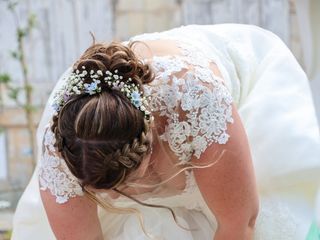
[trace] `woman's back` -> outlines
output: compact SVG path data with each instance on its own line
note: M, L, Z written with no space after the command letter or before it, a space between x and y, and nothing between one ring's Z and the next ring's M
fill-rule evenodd
M159 33L146 34L134 37L130 40L143 40L147 46L142 43L137 44L134 51L143 60L150 63L156 75L153 81L145 85L145 92L153 97L150 101L155 117L155 136L159 141L151 154L152 170L158 177L151 183L156 185L174 175L177 171L190 163L214 163L206 150L211 147L222 150L231 143L246 143L245 139L239 141L240 128L233 132L232 127L241 120L245 129L253 159L261 206L254 239L304 239L313 215L311 200L314 196L314 189L306 194L305 185L298 185L303 182L315 188L320 164L318 160L320 148L318 129L307 80L300 68L281 41L272 34L254 27L239 25L227 25L211 26L187 26ZM180 238L187 239L210 239L218 226L214 215L203 197L201 181L196 181L193 171L187 170L162 186L162 190L174 190L175 194L153 191L136 197L148 203L164 205L173 209L178 217L178 223L191 228L196 227L198 231L185 231L174 222L167 209L143 207L135 202L123 197L113 200L102 194L117 206L138 208L145 217L146 229L155 235L168 239ZM104 237L114 239L142 239L146 237L139 226L139 222L134 216L111 214L98 207L100 223ZM236 174L244 174L244 170L237 171L240 157L236 155L229 158L230 162L229 170L236 166L235 172L221 176L217 181L221 183L238 180L240 185L229 192L230 199L235 198L243 186ZM21 213L29 212L27 191L17 208L16 225L24 221ZM64 201L73 199L67 192L59 191L59 185L51 185L54 193L66 194ZM19 240L19 235L28 231L21 225L15 229L14 237ZM43 223L37 223L47 230L38 239L49 238L50 227ZM207 179L219 176L214 167L205 175ZM37 178L33 178L29 188L36 188ZM214 195L212 199L218 199L226 186ZM204 154L212 161L205 162L200 160ZM302 113L309 118L302 120L296 113ZM46 121L51 117L47 110L44 114ZM305 208L303 213L295 210L299 207ZM239 194L237 205L245 194ZM231 110L231 106L239 112L239 116ZM42 219L43 211L35 218ZM236 151L235 144L230 150ZM234 209L239 210L243 207L239 206ZM251 203L247 199L244 204ZM49 142L48 147L54 144ZM244 144L241 149L246 149ZM213 187L210 191L214 193Z

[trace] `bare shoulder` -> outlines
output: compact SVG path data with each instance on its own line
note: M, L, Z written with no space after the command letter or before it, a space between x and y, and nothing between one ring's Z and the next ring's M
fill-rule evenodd
M69 199L66 203L60 204L57 203L55 198L48 189L44 191L40 190L41 197L49 222L51 227L57 239L63 239L67 240L76 239L95 239L97 240L102 239L102 234L97 213L97 205L93 202L86 196L78 196Z
M252 160L249 144L245 130L240 117L234 104L232 104L232 115L234 119L234 123L228 125L228 133L230 137L226 144L222 144L214 143L205 150L200 159L193 159L195 164L204 165L216 161L211 157L216 155L216 151L219 153L225 151L221 158L211 167L194 170L196 180L205 200L212 211L216 216L219 223L225 226L225 224L236 225L241 222L241 223L250 225L252 220L254 221L259 207L255 175Z
M151 58L155 56L176 55L181 53L179 48L174 40L166 39L162 39L158 40L146 40L140 41L136 43L133 50L139 57L144 58Z

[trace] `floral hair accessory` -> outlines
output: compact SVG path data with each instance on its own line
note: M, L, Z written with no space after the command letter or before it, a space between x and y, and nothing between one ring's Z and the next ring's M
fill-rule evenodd
M147 110L148 108L148 103L147 99L139 89L138 85L133 82L131 78L128 78L127 82L119 81L123 79L124 76L118 75L118 70L115 70L114 73L107 71L103 72L100 70L95 71L91 69L89 73L83 65L82 67L82 71L78 70L74 71L69 75L65 85L63 86L61 90L56 93L52 106L56 112L59 112L69 99L74 95L80 95L86 93L90 95L96 94L102 92L102 81L108 88L122 92L131 102L136 108L143 112L146 119L148 120L152 120L151 112ZM87 82L89 78L92 82Z

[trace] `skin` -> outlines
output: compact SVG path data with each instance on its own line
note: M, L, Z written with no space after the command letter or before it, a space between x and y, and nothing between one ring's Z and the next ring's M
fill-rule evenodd
M249 145L246 133L238 113L234 104L232 110L234 120L234 124L228 124L227 133L231 136L229 140L226 144L218 144L214 143L209 146L199 159L191 159L196 164L207 164L211 162L215 151L227 150L218 163L213 166L202 169L194 169L194 174L199 188L208 206L217 219L218 225L217 231L213 237L214 240L248 240L253 239L254 226L259 207L256 184ZM102 233L97 213L97 205L85 196L77 196L70 199L67 203L61 204L56 204L54 195L53 197L49 191L40 191L42 200L52 229L58 240L67 240L76 239L81 240L94 239L98 240L103 239ZM157 139L154 139L154 149L152 155L141 166L134 177L148 175L155 176L152 180L155 183L171 177L178 169L173 165L179 161L173 153L169 151L169 146L165 144L160 147ZM153 54L159 55L166 54L179 53L179 51L172 41L146 41L152 52L143 46L136 47L135 52L141 57L149 57ZM167 183L165 187L175 190L182 190L185 186L185 174L180 174L176 177ZM112 198L116 199L119 195L111 190L106 190ZM212 71L217 75L221 75L216 65L212 64ZM127 187L125 191L130 194L138 192ZM159 121L157 125L164 126L164 122ZM143 178L140 178L139 183L143 183Z
M233 104L233 116L235 123L228 126L228 132L231 136L229 140L225 145L213 144L207 148L200 159L194 160L196 164L206 163L210 162L210 158L217 149L219 151L225 149L229 151L213 166L203 169L194 169L194 175L200 190L208 206L214 214L218 223L218 228L213 240L222 240L226 239L235 240L248 240L253 239L254 227L259 208L258 197L255 180L250 151L246 135L235 107Z
M235 105L232 103L232 115L235 122L227 125L227 133L231 136L225 145L217 144L213 144L205 150L201 158L191 160L196 164L204 164L210 162L210 157L217 151L227 150L227 152L216 165L207 168L194 170L194 175L200 190L208 206L214 214L218 223L218 227L213 240L222 240L227 239L234 240L249 240L253 239L256 219L259 211L259 201L253 164L248 139L240 117ZM211 64L211 68L215 75L223 78L219 70L215 64Z
M54 197L47 189L46 191L40 191L41 196L47 215L51 228L55 236L59 240L70 240L74 239L83 240L87 240L91 239L96 240L103 240L102 232L97 213L97 205L85 196L79 196L69 199L67 203L63 204L57 204Z

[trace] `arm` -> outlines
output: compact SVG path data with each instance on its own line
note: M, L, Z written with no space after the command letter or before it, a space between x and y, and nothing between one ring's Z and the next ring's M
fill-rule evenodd
M200 190L208 206L214 214L218 222L218 229L215 236L215 240L247 240L252 239L254 225L259 206L254 174L247 137L234 104L231 94L225 85L217 65L208 58L205 53L189 45L184 48L188 56L182 60L178 57L174 58L172 63L168 60L167 66L173 66L162 75L164 63L154 64L155 70L159 73L155 80L155 85L148 90L154 94L151 103L152 108L166 118L166 126L161 137L163 141L168 141L169 146L182 163L191 161L196 165L207 165L213 162L212 156L215 151L227 150L219 162L211 167L200 169L194 169L194 174ZM170 81L162 83L169 76Z
M213 144L206 149L202 154L200 158L194 160L194 164L204 164L212 162L211 157L215 151L227 150L217 164L207 168L194 170L194 174L200 190L208 206L214 214L218 223L218 228L215 234L214 240L234 239L239 240L248 240L253 239L254 226L258 211L259 206L254 173L247 137L240 118L235 106L232 104L232 113L234 120L234 124L228 124L228 133L230 137L226 144Z
M61 204L56 203L56 198L51 194L49 190L40 191L41 196L47 215L50 225L55 235L58 240L71 240L75 239L80 240L102 240L103 238L101 227L99 221L97 214L97 207L96 203L92 202L88 197L84 196L77 196L68 200L68 202Z
M72 239L85 240L90 239L99 240L103 239L100 225L97 213L97 205L86 196L82 191L82 189L77 180L68 169L64 159L62 158L54 147L54 135L50 129L51 128L46 128L43 140L42 156L40 161L39 174L39 185L41 198L50 224L53 232L58 240L74 240Z

